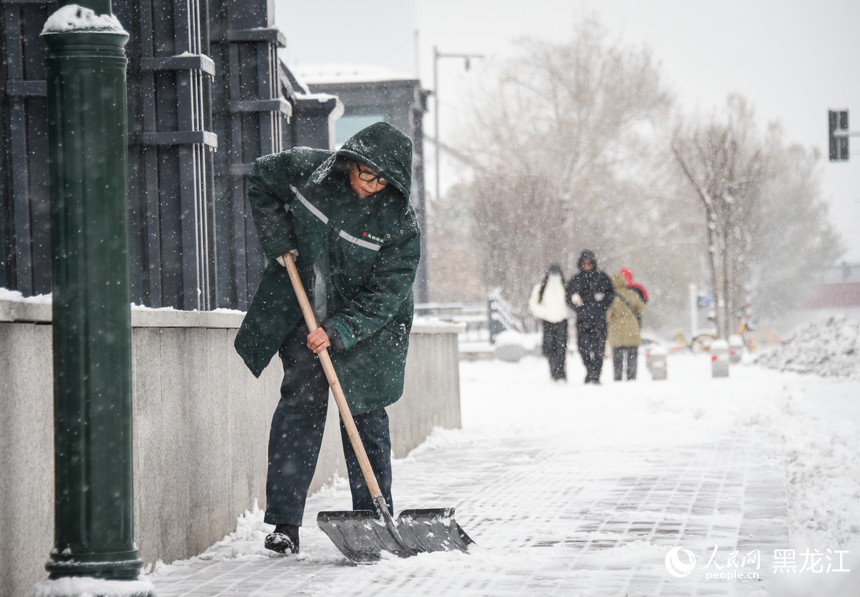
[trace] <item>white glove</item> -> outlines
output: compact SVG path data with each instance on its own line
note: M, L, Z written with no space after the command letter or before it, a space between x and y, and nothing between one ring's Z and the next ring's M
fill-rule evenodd
M571 298L571 301L574 306L579 307L583 306L584 303L581 297L578 293L574 293Z
M282 267L287 268L287 255L292 254L295 261L297 259L299 254L297 249L291 249L286 253L277 257L276 260Z

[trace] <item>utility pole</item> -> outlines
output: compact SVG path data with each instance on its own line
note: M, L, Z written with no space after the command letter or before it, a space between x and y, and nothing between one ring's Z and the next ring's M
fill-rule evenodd
M134 542L132 444L131 333L128 253L127 176L126 32L112 14L110 0L77 0L79 6L64 0L48 20L42 33L46 51L53 292L52 310L55 478L55 544L46 566L50 580L85 577L116 581L134 581L143 565ZM139 582L110 584L129 585L129 591L110 589L107 594L151 595L151 584Z
M438 63L440 59L449 58L463 59L467 72L470 68L472 59L480 59L485 57L481 54L445 53L440 52L435 45L433 49L434 59L434 67L433 74L434 86L433 90L434 98L434 120L435 148L435 191L437 200L441 197L440 178L440 148L441 142L440 138L439 111L439 94L438 71Z
M697 285L694 283L689 283L689 298L690 320L690 339L694 338L698 333L698 294Z

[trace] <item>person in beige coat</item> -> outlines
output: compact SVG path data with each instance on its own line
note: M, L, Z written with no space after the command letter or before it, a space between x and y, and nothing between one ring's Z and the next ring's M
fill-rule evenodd
M619 272L611 279L615 290L615 297L607 313L608 335L608 342L612 349L614 374L615 381L622 381L625 363L627 380L636 379L638 356L638 348L641 342L641 318L645 307L645 303L640 294L633 289L628 287L626 278Z

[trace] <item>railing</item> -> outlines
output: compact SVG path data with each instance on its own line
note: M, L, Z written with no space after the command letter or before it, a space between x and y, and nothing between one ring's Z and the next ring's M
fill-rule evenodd
M527 331L526 321L527 317L503 297L500 289L494 289L489 295L486 303L424 303L416 304L415 309L416 316L435 319L446 322L462 324L463 328L459 336L460 342L486 342L493 343L497 335L504 330L514 330L522 333Z
M487 305L482 303L420 303L415 305L415 315L422 318L439 320L439 321L461 325L459 336L459 342L488 342L489 334L487 310Z
M491 291L488 300L488 315L490 330L490 342L493 343L496 335L502 331L507 330L513 330L521 333L525 333L525 327L523 314L519 313L517 309L502 296L501 289L497 288Z

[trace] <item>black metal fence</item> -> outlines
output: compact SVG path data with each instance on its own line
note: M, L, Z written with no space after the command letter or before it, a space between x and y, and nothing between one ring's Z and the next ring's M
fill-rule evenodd
M45 46L38 37L53 2L7 2L2 2L3 21L3 35L0 39L0 54L4 59L0 74L0 120L3 144L0 154L0 245L0 285L19 290L26 295L48 293L51 289L50 229L48 175L47 168L48 144L46 109L46 77L44 63Z
M245 309L260 279L263 259L246 203L245 177L256 157L297 145L330 148L333 144L331 119L340 107L336 98L310 98L276 57L277 48L285 44L267 0L113 0L113 10L128 32L129 194L131 281L133 302L147 306L205 310L217 307ZM51 292L49 196L47 174L47 126L44 45L39 35L47 18L56 8L56 2L41 0L0 0L0 54L6 59L0 73L0 285L28 296Z

